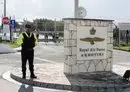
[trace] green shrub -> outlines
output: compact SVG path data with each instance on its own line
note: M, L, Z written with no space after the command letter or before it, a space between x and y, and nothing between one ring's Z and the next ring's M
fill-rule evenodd
M21 46L17 45L16 40L13 40L9 45L9 47L13 48L17 48Z
M120 46L128 46L125 44L120 44Z
M0 37L0 43L2 43L2 37Z

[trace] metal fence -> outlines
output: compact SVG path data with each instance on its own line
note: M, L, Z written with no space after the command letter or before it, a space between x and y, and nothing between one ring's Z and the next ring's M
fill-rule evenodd
M47 29L46 27L48 26L44 26L48 24L45 24L42 26L45 28L39 28L36 23L34 24L33 22L33 26L34 25L36 26L31 30L35 30L34 31L37 35L39 42L45 42L47 44L49 42L53 42L57 44L58 43L59 43L63 42L64 38L63 39L64 35L64 26L60 26L55 23L53 30L49 30L49 26ZM19 34L24 31L25 31L25 28L23 24L20 29L17 30L19 31L14 31L14 35L15 34L17 35L13 38L16 39L17 39ZM41 30L42 29L44 30ZM61 29L63 30L60 30Z

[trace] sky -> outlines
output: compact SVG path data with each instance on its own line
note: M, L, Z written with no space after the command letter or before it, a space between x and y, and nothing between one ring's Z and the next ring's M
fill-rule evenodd
M32 20L36 18L44 18L55 19L70 18L74 17L74 0L7 0L7 15L10 16L15 16L16 20L20 21L24 19L25 18L29 20ZM85 18L89 18L110 19L115 20L115 22L130 22L130 0L79 0L79 6L80 6L84 7L87 11L87 14ZM3 11L3 6L2 1L4 0L0 0L0 16L2 15Z

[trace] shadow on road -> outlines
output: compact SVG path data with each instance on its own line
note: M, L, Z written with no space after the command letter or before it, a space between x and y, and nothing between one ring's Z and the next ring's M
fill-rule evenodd
M33 92L33 87L31 86L29 86L26 88L25 84L22 84L19 89L18 92Z

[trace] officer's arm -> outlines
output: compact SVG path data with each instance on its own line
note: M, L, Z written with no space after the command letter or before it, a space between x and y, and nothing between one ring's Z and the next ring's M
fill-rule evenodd
M37 40L36 34L34 34L35 42L35 47L38 43L38 38Z
M19 45L20 46L23 42L23 35L22 32L19 36L19 38L17 40L17 45Z

